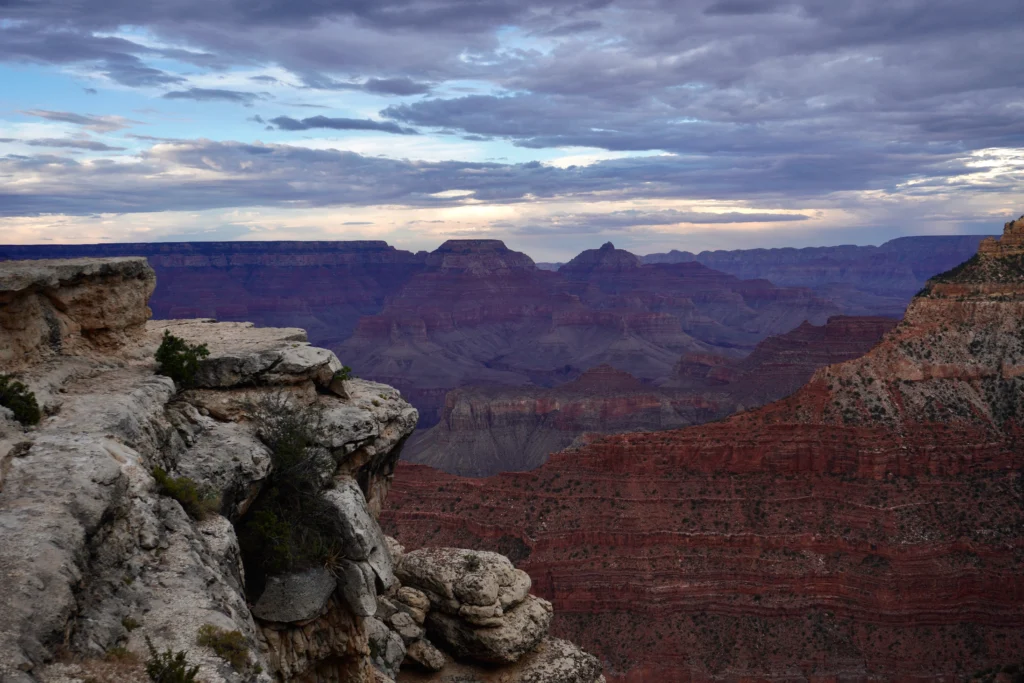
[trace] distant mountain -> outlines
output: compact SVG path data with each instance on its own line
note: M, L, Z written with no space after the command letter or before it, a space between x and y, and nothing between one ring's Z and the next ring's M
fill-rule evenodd
M677 250L640 257L646 264L695 262L746 279L764 278L780 286L812 288L819 295L831 298L841 305L845 313L853 315L900 315L912 296L921 288L929 277L949 269L971 257L985 235L921 236L896 238L878 246L852 246L705 251L698 254Z
M424 269L406 280L399 290L389 296L379 314L363 316L351 337L336 348L340 357L362 375L397 386L421 412L421 428L435 424L442 416L447 391L467 385L488 385L554 387L604 363L648 382L668 377L682 353L717 353L740 358L767 335L785 332L806 320L821 323L840 310L833 302L815 297L809 289L780 288L765 280L745 281L695 263L668 265L642 265L636 256L611 245L583 252L556 272L542 271L525 255L508 249L500 241L450 240L429 256Z

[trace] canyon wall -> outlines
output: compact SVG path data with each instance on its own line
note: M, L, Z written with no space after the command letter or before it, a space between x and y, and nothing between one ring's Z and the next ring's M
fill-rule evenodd
M802 389L785 399L719 422L680 430L596 437L554 455L540 469L479 480L458 478L420 465L400 464L383 522L405 544L466 542L500 550L536 577L537 589L555 605L554 632L576 640L602 657L611 680L638 682L673 680L960 680L989 667L1018 663L1024 646L1024 267L1015 247L1024 233L1024 219L1006 225L1003 238L963 265L931 280L883 342L861 358L819 369Z
M665 430L703 423L779 399L799 389L820 367L862 356L898 323L894 319L836 316L819 327L806 322L790 332L766 338L743 360L707 353L688 353L675 365L672 377L653 386L605 364L587 371L574 380L550 389L535 387L463 387L447 393L441 421L430 429L417 431L403 450L403 459L464 476L488 476L506 471L526 471L542 465L550 454L568 446L584 434Z
M472 385L554 388L603 363L655 384L668 381L681 354L717 354L739 360L767 336L785 333L807 321L818 326L836 314L900 316L909 298L927 277L960 261L974 238L923 237L896 240L880 247L838 247L821 250L748 250L665 257L665 264L652 257L641 259L612 245L585 251L556 272L539 269L527 255L509 249L499 240L450 240L431 253L400 251L381 241L317 242L224 242L0 246L0 259L146 256L158 277L149 305L157 319L212 318L223 321L249 321L260 327L285 326L304 328L313 344L333 349L358 376L396 386L419 411L421 428L442 420L448 391Z
M141 258L112 258L0 263L0 371L4 372L0 411L0 683L122 683L165 675L173 651L206 683L450 681L454 677L470 683L601 683L599 661L567 641L548 636L552 605L531 592L532 579L499 554L459 548L433 548L406 553L377 523L403 443L416 426L417 412L390 386L347 377L335 353L309 344L304 330L200 319L147 321L155 274ZM176 381L161 373L153 355L168 338L203 347L190 371ZM25 410L28 389L41 414Z

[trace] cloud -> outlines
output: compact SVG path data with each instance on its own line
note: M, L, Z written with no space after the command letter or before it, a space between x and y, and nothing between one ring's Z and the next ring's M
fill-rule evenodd
M1018 0L848 0L677 0L394 0L327 2L312 0L128 2L124 0L4 0L4 21L0 30L0 62L41 64L127 87L194 94L189 98L254 104L258 94L188 87L213 82L208 72L234 68L223 83L273 83L275 96L288 87L356 92L355 119L279 116L278 130L341 130L431 135L518 146L517 158L549 159L556 153L584 157L598 153L669 152L668 156L626 159L564 169L514 164L430 166L420 169L431 181L411 181L413 167L392 167L402 181L370 175L403 203L448 201L423 196L452 189L473 189L475 200L489 202L538 201L573 192L640 198L754 200L782 211L814 202L871 212L874 193L922 198L955 197L966 206L984 194L990 205L1018 201L1021 170L964 178L967 161L986 149L1024 149L1021 119L1024 14ZM278 149L249 155L273 160L275 182L301 184L322 164L347 178L345 162ZM196 180L191 186L203 201L241 202L257 177L246 175L238 191L222 183L218 172L195 168L226 196L219 201ZM41 156L4 162L34 165L36 174L62 176L82 193L81 168ZM138 158L124 155L120 162L139 169L168 164L158 147ZM207 149L208 159L221 163L243 152L227 144ZM375 117L363 111L377 97L404 97ZM105 171L95 180L96 204L115 203L100 180L115 177ZM293 188L296 201L318 203L325 198ZM137 206L162 204L139 189ZM271 64L276 76L246 76ZM337 94L324 92L315 101L333 102ZM77 193L68 204L89 203ZM387 197L376 189L366 196Z
M123 85L134 87L162 86L183 82L184 78L144 64L139 55L160 55L158 51L125 39L63 28L69 24L56 22L51 26L43 21L29 22L10 22L0 26L0 61L46 63L59 65L82 64L92 65L97 74L105 76ZM20 7L5 7L5 14L17 14ZM38 9L46 11L45 2Z
M30 146L47 147L76 149L94 151L120 151L127 148L123 147L111 146L101 142L92 140L85 140L65 138L46 138L42 139L33 139L25 140L24 143Z
M409 78L403 77L396 78L372 78L367 80L362 86L365 91L378 94L395 95L411 95L424 94L430 92L430 86L425 83L417 82Z
M802 214L780 213L683 211L672 209L664 210L625 210L602 213L592 213L552 215L547 222L547 229L566 233L571 229L584 232L597 232L641 226L658 226L684 224L747 224L773 222L796 222L808 220L809 216Z
M392 122L365 119L335 118L320 116L309 117L299 120L285 116L279 116L268 121L280 130L299 131L314 129L377 131L405 135L415 135L420 134L415 129L402 127Z
M795 174L801 177L807 172L800 166L765 170L741 157L713 159L700 163L681 157L619 159L563 169L534 162L517 164L448 161L424 162L365 156L352 152L312 149L288 145L186 140L158 144L128 161L80 160L52 155L0 158L0 179L21 179L20 183L0 180L0 215L23 216L51 213L82 214L148 212L254 206L306 207L345 206L471 207L481 204L536 204L568 198L581 202L672 199L684 193L700 197L712 196L737 202L757 198L762 205L796 205L826 201L835 206L840 189L865 184L864 169L857 167L815 173L818 182L804 182L800 195L792 192ZM608 218L609 225L748 220L751 216L645 210L619 213ZM928 181L902 191L906 196L934 194L950 182L963 182L962 174L981 171L964 158L932 168ZM1024 176L1002 191L1024 190ZM759 220L780 220L779 215L756 216ZM907 168L887 170L904 176ZM756 195L748 189L755 184L760 188Z
M107 115L93 115L70 112L46 110L25 110L20 113L53 121L78 125L95 132L104 133L123 130L141 122L119 116Z
M200 101L224 101L237 103L250 107L254 102L264 97L257 93L233 90L200 88L193 87L180 91L170 91L161 96L166 99L186 99Z

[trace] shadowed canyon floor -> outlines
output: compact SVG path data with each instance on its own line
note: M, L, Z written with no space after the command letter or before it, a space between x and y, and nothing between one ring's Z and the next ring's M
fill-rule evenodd
M655 387L606 364L589 370L574 380L549 390L535 387L466 387L448 393L441 422L430 429L417 431L403 449L403 459L466 476L488 476L505 471L530 470L542 464L550 453L560 450L585 433L609 433L669 429L703 423L786 396L801 387L819 367L862 356L898 323L894 319L836 316L820 327L806 322L793 331L765 339L741 362L722 355L695 353L684 355L668 378Z
M502 551L535 576L538 591L555 604L554 633L574 639L602 657L611 678L622 681L741 679L802 680L959 680L989 666L1016 663L1024 647L1024 219L1006 225L1001 242L986 242L977 258L932 280L910 306L903 322L866 356L818 370L804 387L786 399L719 422L675 431L607 436L556 454L540 469L479 480L459 478L419 465L400 464L383 521L410 548L422 543L472 543Z

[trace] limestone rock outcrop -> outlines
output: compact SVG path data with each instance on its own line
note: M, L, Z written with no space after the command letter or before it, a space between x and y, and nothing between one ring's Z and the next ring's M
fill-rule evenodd
M143 679L148 647L182 652L207 683L336 682L368 683L393 679L405 668L442 672L459 653L444 653L426 636L433 607L425 592L398 583L394 565L401 546L384 536L377 521L403 443L415 427L418 413L392 387L344 376L333 352L309 345L302 330L200 320L146 322L154 274L142 258L103 261L0 263L0 345L5 351L0 371L13 371L38 397L45 418L29 428L0 413L0 683L109 683ZM309 481L317 482L319 528L328 529L332 551L320 561L269 573L263 564L249 564L245 527L264 500L279 495L274 479L282 465L264 428L274 407L307 409L315 422L300 446L324 457L309 460ZM153 356L165 333L207 346L211 354L200 361L196 386L185 390L158 372ZM542 633L529 631L531 646L505 655L504 662L539 656ZM516 591L520 605L542 602Z
M1024 262L997 246L932 279L909 306L904 320L864 356L821 368L793 396L718 422L679 430L595 437L557 454L537 470L477 480L459 478L418 465L399 465L382 522L407 547L455 545L502 551L533 577L533 590L553 603L552 635L571 639L600 656L609 679L623 682L687 680L956 680L1015 661L1024 649L1024 477Z

